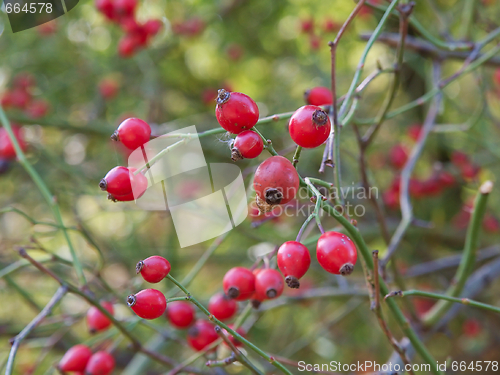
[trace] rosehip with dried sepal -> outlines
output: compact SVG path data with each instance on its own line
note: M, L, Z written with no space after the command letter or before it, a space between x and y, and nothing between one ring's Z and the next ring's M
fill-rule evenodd
M215 328L213 324L206 320L197 320L193 326L188 330L187 339L189 345L196 351L200 351L218 339L219 337L215 330Z
M256 203L261 212L265 213L271 211L276 205L288 203L295 197L299 187L299 178L296 170L288 159L281 156L272 156L259 165L256 171L254 178L253 185L256 192Z
M95 306L91 306L87 312L86 319L88 328L90 333L96 333L105 330L111 326L111 321ZM114 314L114 308L111 302L104 301L100 305L112 315Z
M264 146L262 139L258 134L250 130L245 131L237 135L232 146L231 153L231 160L236 161L243 159L251 159L255 158L259 156L263 150Z
M282 293L284 288L284 284L283 277L280 272L274 269L264 269L256 275L255 280L255 294L257 300L262 300L278 298Z
M223 128L230 133L237 134L250 129L257 123L259 116L259 110L254 100L245 94L237 92L230 92L223 89L218 90L217 103L215 111L217 120L221 126Z
M235 315L238 309L237 302L229 297L223 293L217 293L211 297L208 304L208 311L218 319L222 321L230 319Z
M114 197L114 198L135 195L138 199L144 193L148 186L147 178L141 173L136 173L136 168L127 168L122 166L118 166L109 171L104 178L100 181L99 186L101 190L106 191Z
M255 290L255 277L253 273L249 269L242 267L234 267L228 271L225 275L223 279L223 289L225 294L230 298L239 301L247 300L251 297Z
M179 329L183 329L188 327L192 325L195 320L195 311L192 304L186 301L175 301L168 304L166 311L166 316L170 323L175 327Z
M304 99L307 105L313 105L318 106L327 105L331 105L333 101L333 98L331 90L325 87L318 86L320 87L315 87L304 92Z
M65 372L69 372L84 371L88 362L92 355L92 351L85 345L81 344L77 344L68 350L60 361L58 365L58 370Z
M157 283L164 279L169 273L171 269L171 266L168 260L160 256L152 256L150 257L138 262L136 266L136 274L140 273L144 280L150 283Z
M330 135L331 125L329 117L320 107L313 105L306 105L296 110L289 121L289 132L292 139L299 146L306 148L314 148L324 143Z
M306 273L309 268L311 261L310 253L306 246L296 241L287 241L281 245L277 253L277 261L278 267L285 277L285 281L288 287L296 289L300 287L299 279Z
M167 303L164 295L159 291L155 289L146 289L139 292L134 295L129 295L127 299L127 303L130 308L141 318L150 320L155 319L161 316L165 313Z
M338 232L330 231L322 234L317 243L317 258L319 263L323 269L330 273L343 275L345 276L351 274L357 259L357 250L352 240L347 236Z
M108 375L112 373L115 367L115 361L112 355L105 351L99 351L94 354L89 360L85 369L85 375Z
M134 150L142 146L150 140L151 134L151 129L148 123L140 119L136 118L129 118L124 121L120 124L118 128L111 137L112 140L122 142L128 149Z

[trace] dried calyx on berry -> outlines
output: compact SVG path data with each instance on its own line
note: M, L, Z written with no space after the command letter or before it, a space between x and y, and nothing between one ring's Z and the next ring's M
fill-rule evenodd
M312 119L315 124L319 126L321 126L325 125L328 121L328 116L326 112L322 110L318 109L312 114Z
M288 276L286 278L285 276L285 281L288 287L293 288L291 289L296 289L300 288L300 283L296 276Z
M218 91L218 95L216 99L216 102L219 104L223 104L227 102L230 98L231 97L231 93L224 89L219 89Z

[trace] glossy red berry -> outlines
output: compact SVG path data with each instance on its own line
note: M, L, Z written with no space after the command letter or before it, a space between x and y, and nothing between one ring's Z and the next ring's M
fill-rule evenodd
M264 145L262 139L258 134L251 130L247 130L240 133L236 137L231 150L231 157L233 161L244 159L244 158L251 159L255 158L259 156L263 150Z
M331 90L325 87L315 87L304 92L304 98L305 102L309 105L321 106L326 105L331 105L333 101L333 98Z
M94 354L89 360L85 369L86 375L108 375L112 373L115 367L115 361L112 355L105 351L99 351Z
M324 143L330 134L331 126L330 120L328 116L320 107L313 105L306 105L296 110L289 121L289 132L292 139L299 146L306 148L314 148Z
M218 334L216 333L214 325L208 321L204 320L197 320L193 326L188 330L187 339L189 345L195 350L200 351L218 339Z
M253 273L248 269L241 267L234 267L228 271L225 275L223 279L223 285L224 293L230 298L240 301L248 299L251 297L255 290L255 277Z
M208 304L208 311L218 319L222 321L230 319L235 315L238 309L238 306L236 301L230 298L223 293L217 293L211 297Z
M135 174L136 169L119 166L109 171L104 178L100 181L99 186L101 190L106 191L114 197L120 197L132 195L137 198L141 196L147 188L148 183L146 177L141 173Z
M150 140L151 133L151 129L149 125L145 121L135 118L129 118L124 121L120 124L118 128L113 134L110 138L116 141L121 141L128 149L134 150L142 146Z
M317 243L317 258L319 263L323 269L330 273L336 274L347 275L351 274L357 259L357 253L356 248L352 240L347 236L341 233L330 231L321 235Z
M136 268L136 273L140 273L144 280L150 283L157 283L164 279L167 276L171 269L171 266L168 260L160 256L152 256L148 258L137 263Z
M166 309L167 302L165 296L160 291L153 289L146 289L141 291L134 295L129 295L127 299L127 303L130 308L140 317L146 319L155 319L163 315Z
M256 275L255 280L255 289L256 299L261 300L269 299L273 299L278 297L282 294L284 287L284 282L283 277L280 272L274 269L264 269Z
M237 92L229 92L223 89L218 90L217 103L215 111L217 119L222 128L231 133L238 134L253 127L257 123L259 116L259 111L256 103L248 95Z
M286 284L291 288L299 288L300 284L299 279L306 273L309 268L311 261L310 253L306 246L296 241L287 241L280 246L277 255L277 259L278 267L285 277Z
M189 327L195 320L195 311L193 306L190 302L184 301L175 301L168 304L166 311L167 318L172 325L177 328L181 329Z
M59 370L65 372L69 372L84 371L88 362L92 355L92 351L85 345L79 344L72 347L68 350L60 361L58 366Z
M94 333L105 330L111 326L111 322L96 306L91 306L87 312L86 321L87 319L87 325L90 332ZM113 303L104 301L106 302L101 302L101 306L105 309L113 316L114 312Z
M299 187L299 178L296 170L288 159L281 156L272 156L263 162L257 169L254 178L253 186L256 193L256 204L262 212L270 212L276 205L288 203L295 197Z
M0 130L0 158L9 159L16 159L16 152L13 144L10 139L8 134L5 128L1 127ZM13 132L22 151L26 151L27 145L24 139L23 133L19 127L15 125L11 125Z

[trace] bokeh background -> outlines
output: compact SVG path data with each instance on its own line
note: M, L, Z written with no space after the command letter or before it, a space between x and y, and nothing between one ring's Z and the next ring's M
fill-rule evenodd
M120 55L118 45L125 32L98 12L93 1L82 1L66 15L39 27L12 34L5 11L0 14L0 93L13 90L15 76L30 74L36 80L28 90L33 99L47 105L41 113L6 108L9 120L22 126L28 145L27 157L60 203L66 225L79 229L70 233L96 298L114 301L117 318L127 320L135 319L124 303L126 296L147 286L135 273L135 262L152 255L164 255L172 264L172 276L182 280L214 241L180 249L168 212L144 212L131 203L111 203L98 188L98 181L114 166L127 164L127 151L108 138L123 119L133 116L149 121L156 136L192 124L202 131L218 127L214 114L216 90L222 87L246 93L258 103L261 117L294 110L304 104L303 93L312 86L330 86L330 51L328 45L355 5L352 1L214 1L198 0L176 1L146 0L139 3L135 17L142 23L150 19L161 19L162 27L145 48L126 58ZM408 288L444 292L458 264L452 260L462 251L471 202L482 180L498 181L500 170L500 79L494 61L446 86L438 117L439 132L431 133L414 173L412 196L417 224L410 227L397 253L396 263ZM347 288L365 288L361 266L347 279L339 279L322 271L314 257L317 229L312 227L306 236L314 260L299 292L289 292L277 302L267 302L247 320L248 338L264 350L297 361L314 363L366 361L386 362L393 351L377 323L366 296L315 297L317 290L330 292ZM19 259L16 247L29 247L34 258L47 260L49 252L71 260L62 232L43 223L54 221L51 212L30 178L16 161L10 161L0 175L0 335L0 368L5 365L12 338L42 309L59 285L30 266L7 272ZM15 374L50 374L66 349L79 342L115 347L116 374L160 374L169 370L153 362L137 359L115 328L93 337L88 332L84 317L89 305L75 295L67 295L57 309L24 341L16 360ZM251 266L258 256L295 237L305 217L266 218L251 216L224 238L190 284L189 290L204 303L221 288L223 274L232 266ZM370 179L384 208L388 228L392 233L401 218L393 186L402 162L413 146L428 106L423 105L386 121L366 156ZM462 307L440 330L428 334L427 346L438 360L498 360L500 321L494 313ZM337 87L339 95L346 93L366 43L360 36L372 32L383 14L368 7L352 24L339 45L337 57ZM430 34L444 41L462 35L464 0L419 1L412 13ZM406 50L400 88L392 108L397 108L431 90L431 59L417 51ZM154 342L160 352L181 360L194 353L183 341L185 332L172 329L164 318L151 322L158 331L180 338L180 343L161 336L150 327L138 323L133 332L144 342ZM480 242L481 256L475 269L494 261L500 254L500 198L496 187L490 197ZM342 132L341 148L342 186L360 186L359 148L351 125ZM364 131L363 119L375 117L392 83L392 74L381 74L365 89L355 120ZM477 42L498 26L500 3L477 0L470 38ZM386 250L372 205L367 199L347 198L351 203L365 206L365 215L357 217L359 229L372 249ZM277 150L291 159L295 147L287 132L287 120L260 126ZM390 69L395 61L395 49L377 42L369 53L362 78L381 67ZM231 162L227 135L201 138L207 162ZM331 167L321 176L318 172L324 147L303 151L298 169L302 175L334 180ZM481 301L500 306L498 274L491 276L490 284L474 296ZM63 278L76 281L73 268L51 260L46 265ZM257 159L238 162L251 186L252 172L268 155L264 153ZM444 78L458 70L465 59L444 60L442 66ZM431 185L439 171L446 171L454 178L446 187ZM418 314L423 314L433 302L416 298L409 300ZM392 16L384 30L389 33L398 33L398 18ZM333 218L323 217L323 225L328 228L339 228ZM231 366L224 369L228 373L246 373L246 368ZM444 268L421 265L444 258ZM164 281L157 287L167 294L174 286ZM262 368L274 374L271 367L251 355ZM408 35L421 38L412 26ZM467 167L456 160L465 154ZM203 367L203 357L194 364ZM23 211L30 219L11 209Z

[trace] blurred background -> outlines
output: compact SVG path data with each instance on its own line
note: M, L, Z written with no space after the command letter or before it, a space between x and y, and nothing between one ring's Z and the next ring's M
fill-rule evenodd
M219 127L214 115L216 93L219 87L246 93L258 103L261 117L292 111L304 105L303 92L315 86L330 86L330 50L328 45L356 4L350 1L266 1L148 0L139 2L134 18L141 24L158 19L158 30L139 46L130 41L128 28L109 20L92 1L82 1L67 14L41 26L13 34L4 10L0 16L0 95L9 120L21 127L27 146L26 156L56 197L72 239L96 298L114 302L116 318L133 322L134 316L125 304L126 296L148 286L135 273L136 262L149 256L162 255L170 261L174 278L183 279L214 241L181 249L168 212L143 212L132 203L112 203L98 187L99 180L113 167L127 164L128 151L108 138L124 118L138 117L150 123L155 136L192 124L200 131ZM398 250L395 263L408 289L443 292L454 274L463 245L473 197L482 181L498 181L500 166L500 57L446 86L435 130L430 134L409 186L417 224L410 227ZM314 296L317 290L329 292L366 288L361 266L348 278L340 279L321 270L313 254L318 232L313 226L305 235L314 260L298 291L286 291L286 297L265 303L247 319L248 338L263 350L296 362L325 363L334 360L346 363L369 360L385 363L393 351L369 308L369 299L362 295ZM75 271L60 261L51 261L49 253L70 261L70 253L61 231L45 223L54 223L53 216L33 182L18 161L0 159L0 335L0 368L5 365L10 348L9 342L46 304L59 285L31 266L22 267L16 249L23 246L61 277L76 283ZM77 343L114 348L118 374L162 374L169 369L148 360L138 360L116 328L91 336L83 319L90 305L75 295L68 295L48 318L24 342L16 358L15 374L57 374L54 366L68 348ZM188 287L205 305L212 294L220 291L223 274L233 266L251 266L257 258L285 241L294 239L305 217L261 217L252 211L246 221L224 237ZM423 104L386 121L366 154L369 177L383 211L390 234L400 221L397 185L398 175L418 137L428 106ZM437 360L498 360L500 321L494 313L462 307L428 338L427 345ZM408 43L401 72L401 83L392 110L418 98L432 88L432 60L417 47L432 46L443 59L441 76L448 77L460 68L468 52L451 53L433 46L410 24L409 37L418 38L415 49ZM360 36L372 33L383 13L366 6L345 33L337 52L337 95L346 93L367 42ZM430 35L445 43L463 36L463 0L427 0L416 4L413 15ZM137 324L133 331L142 341L157 345L158 351L180 361L195 353L184 343L185 332L173 329L162 317L149 325ZM474 270L491 265L500 254L500 200L497 187L491 194L480 240L479 260ZM382 105L392 83L392 74L379 74L364 91L354 121L363 132ZM351 125L342 131L341 148L342 187L361 186L358 141ZM350 212L371 249L386 249L375 212L368 198L348 196L349 203L364 206L363 214ZM476 42L499 26L500 3L476 0L472 29L464 35ZM280 153L291 159L295 148L287 130L287 119L258 127ZM362 79L380 68L391 69L395 61L395 49L381 41L370 49ZM303 151L298 168L300 175L333 180L332 168L319 175L323 147ZM231 162L227 135L203 137L201 141L207 162ZM477 291L473 298L499 306L498 275L492 274L489 285ZM269 156L265 152L257 159L239 161L247 186L251 185L253 170ZM433 300L408 299L417 317L429 309ZM398 35L398 17L391 17L385 28L387 38ZM247 373L244 367L233 365L223 369L228 373ZM323 227L339 229L334 219L324 216ZM275 374L269 365L250 354L260 368ZM173 286L164 280L157 288L168 294ZM180 340L158 339L160 331ZM193 364L203 369L206 359L200 358ZM400 304L410 317L408 306ZM402 335L394 325L396 338Z

